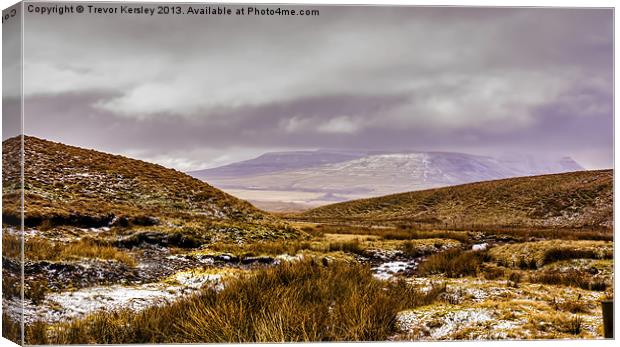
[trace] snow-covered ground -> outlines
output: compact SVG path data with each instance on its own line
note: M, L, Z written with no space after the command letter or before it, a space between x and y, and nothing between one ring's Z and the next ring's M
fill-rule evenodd
M432 340L439 340L448 338L458 331L483 325L488 322L494 319L491 311L483 309L464 309L460 310L449 311L442 315L438 315L436 311L424 311L420 312L410 311L402 312L397 318L397 323L400 329L406 331L418 330L420 335ZM428 324L435 320L439 321L429 327Z
M382 280L387 280L391 278L400 272L416 269L417 263L414 259L406 262L404 261L391 261L383 263L376 267L370 268L373 272L375 277Z
M148 307L171 302L181 297L195 292L206 284L214 285L216 289L222 288L222 274L206 273L198 271L182 271L172 276L168 281L131 286L120 285L88 287L73 291L67 291L49 294L41 304L36 306L28 302L24 306L24 320L29 323L39 320L50 322L61 322L81 317L100 310L129 309L133 311L139 311ZM19 315L21 306L17 302L9 308L9 313L15 316Z

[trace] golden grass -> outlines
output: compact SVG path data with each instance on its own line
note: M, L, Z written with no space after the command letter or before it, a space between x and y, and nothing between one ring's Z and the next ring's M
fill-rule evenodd
M588 290L599 291L603 291L607 289L609 285L604 279L595 277L583 271L575 270L574 269L569 271L556 271L552 270L540 271L534 273L529 276L529 282L534 283L540 283L558 285L564 285L577 287Z
M274 256L284 254L294 255L303 250L312 249L312 244L307 241L265 241L261 242L255 242L239 244L235 243L214 243L209 245L205 248L194 252L203 254L214 253L230 253L240 257L257 256Z
M30 332L27 336L28 343L76 344L105 343L109 344L132 343L186 343L318 341L383 341L395 332L395 316L401 310L429 304L434 301L446 288L439 286L424 293L403 282L386 283L375 279L367 267L335 262L326 267L311 260L284 264L277 267L261 269L249 275L229 279L221 292L206 287L199 294L164 306L152 307L138 313L126 311L94 314L82 320L51 327L39 327L50 334ZM47 336L43 342L35 337Z
M323 239L307 241L268 241L239 244L231 243L215 243L192 253L201 254L208 254L229 253L242 258L256 256L275 256L284 254L295 255L304 251L310 251L313 253L324 253L325 255L337 252L344 252L352 254L364 254L366 247L355 238L349 238L345 240L338 241L337 239Z
M329 242L340 242L359 241L357 242L366 241L370 241L380 239L380 237L376 235L360 234L338 234L326 233L323 235L323 239Z
M449 187L389 195L377 198L363 199L323 206L289 217L300 220L316 222L397 225L410 225L414 227L431 226L440 226L444 229L459 226L475 230L483 227L514 226L529 227L599 227L610 229L613 218L612 170L599 170L514 178L467 184Z
M102 246L97 244L91 240L83 240L85 239L79 241L70 243L62 246L62 249L59 258L65 260L85 258L93 258L119 261L133 267L136 263L135 259L129 254L114 247L106 246Z
M470 226L455 230L433 229L418 229L405 225L397 227L390 227L352 226L344 224L315 224L296 222L294 224L300 227L309 234L326 235L337 235L355 237L375 237L387 240L421 240L435 238L456 240L462 243L469 243L477 237L492 237L507 238L525 242L533 238L555 240L588 240L613 241L613 230L601 228L593 229L568 229L546 228L493 227L481 226L474 229Z
M2 337L3 337L17 344L21 344L22 335L21 332L21 324L17 321L13 320L6 312L2 312Z
M546 241L530 242L510 244L495 247L489 250L489 254L491 258L504 266L509 267L530 268L534 269L555 261L566 259L577 259L581 258L602 259L609 259L613 257L613 243L604 241L568 240L548 240Z
M301 229L310 233L320 233L326 236L333 237L336 235L350 235L356 238L363 237L369 239L378 238L388 240L411 240L436 238L456 240L462 242L468 242L471 238L471 234L466 231L427 230L401 229L393 227L386 227L376 228L364 226L356 226L332 224L323 224L310 227L308 224L297 223L301 225L307 225Z
M420 275L425 276L436 274L444 274L448 277L456 277L473 276L477 275L486 256L485 252L464 251L460 249L451 249L430 256L419 265L418 272Z
M82 239L68 243L54 242L42 237L31 237L26 240L24 244L24 256L26 260L35 261L40 261L44 260L51 261L59 261L78 260L82 258L114 260L124 263L130 266L135 266L136 262L134 258L126 252L110 246L97 244L94 240L88 239ZM15 251L10 251L15 249L14 244L19 244L19 240L18 236L3 234L3 249L5 244L9 245L5 256L16 256Z
M2 237L2 256L22 261L21 260L21 239L19 235L14 235L3 232Z
M199 228L203 232L210 228L222 235L237 233L246 238L299 238L303 233L277 218L256 208L246 201L234 197L184 173L158 165L142 161L48 141L29 136L24 136L24 147L27 164L24 168L25 224L29 227L47 229L62 226L71 226L83 228L108 226L113 221L121 227L158 225L168 225L170 220L183 221L176 229L181 229L186 224L196 225L196 220L201 221ZM16 224L21 222L19 199L15 194L3 194L3 214L5 222ZM20 138L3 140L4 160L10 167L11 159L18 156ZM18 179L19 171L12 170L2 181L12 187ZM227 232L219 232L222 228Z

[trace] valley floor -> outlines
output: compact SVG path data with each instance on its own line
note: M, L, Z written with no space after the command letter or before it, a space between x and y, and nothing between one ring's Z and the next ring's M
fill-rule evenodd
M154 230L132 230L59 228L26 231L26 280L24 314L26 325L26 342L30 344L67 343L199 342L377 340L543 339L556 338L603 338L601 300L613 299L613 233L608 230L593 231L565 230L434 230L420 231L407 229L296 223L308 235L305 239L255 242L215 242L198 247L161 241ZM3 251L3 336L12 337L22 309L16 289L18 264L12 260L10 247ZM15 230L4 226L3 245L8 248L17 243ZM129 244L118 242L129 237L140 241Z

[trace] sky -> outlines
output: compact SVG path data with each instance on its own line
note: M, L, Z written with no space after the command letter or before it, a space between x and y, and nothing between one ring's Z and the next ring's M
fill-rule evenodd
M318 148L451 151L488 155L519 153L553 157L570 156L588 169L613 167L613 12L609 9L313 6L321 15L306 17L249 16L40 15L26 13L24 41L24 94L25 134L142 159L184 171L213 167L254 157L269 151L312 149Z

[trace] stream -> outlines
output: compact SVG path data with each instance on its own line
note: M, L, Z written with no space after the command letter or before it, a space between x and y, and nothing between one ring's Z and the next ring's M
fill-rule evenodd
M89 261L76 264L56 264L43 262L26 264L29 279L42 279L49 280L50 286L58 290L49 293L36 305L30 300L26 300L24 307L24 322L30 323L40 320L50 323L63 322L78 318L100 310L128 309L138 311L156 305L169 303L196 292L205 285L213 286L216 290L223 288L222 278L230 272L251 270L260 267L277 265L284 261L299 260L301 256L290 256L285 254L274 257L248 257L240 259L230 254L210 255L170 254L165 249L146 251L137 266L128 273L123 271L106 271L112 264L104 261L105 267L98 266ZM415 277L415 271L419 263L430 254L414 257L407 257L401 251L372 250L367 257L357 256L360 263L369 265L376 279L389 280L395 276ZM6 309L9 314L15 316L20 315L19 300L9 299ZM110 277L108 282L90 279L88 276L98 279ZM73 288L65 288L68 282L79 284ZM482 245L473 245L474 249ZM130 279L121 281L117 278ZM64 287L58 283L65 283Z

